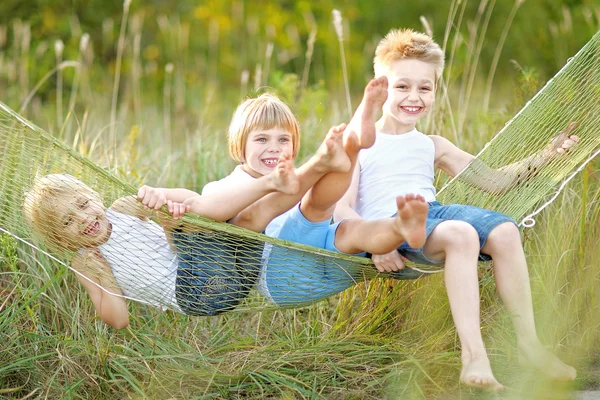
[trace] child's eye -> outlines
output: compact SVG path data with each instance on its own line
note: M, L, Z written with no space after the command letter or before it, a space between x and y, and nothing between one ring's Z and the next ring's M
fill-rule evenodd
M255 140L260 143L265 143L266 141L266 139L264 138L259 138Z
M408 88L408 86L406 85L397 85L396 88L399 89L404 90Z
M290 142L290 139L288 138L282 138L281 137L280 142L285 143Z
M426 86L427 87L422 87L421 90L422 91L428 92L431 91L431 88Z

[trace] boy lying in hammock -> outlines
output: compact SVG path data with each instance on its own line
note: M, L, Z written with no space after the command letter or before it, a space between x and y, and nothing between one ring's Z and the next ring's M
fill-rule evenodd
M331 129L325 142L332 155L332 169L318 168L311 160L296 170L301 189L295 194L273 193L262 198L234 217L229 222L256 232L264 232L270 236L344 254L363 255L367 252L379 254L385 249L393 250L405 241L419 247L424 243L424 221L428 208L422 197L408 194L392 199L392 205L397 213L396 217L370 221L359 218L348 219L332 225L331 221L336 203L346 191L351 180L353 167L360 151L373 145L375 134L375 121L387 95L387 82L386 77L372 80L366 87L360 113L354 116L349 127L341 125ZM220 181L208 183L204 188L202 195L216 194L238 185L254 181L270 174L282 154L297 155L300 141L298 122L288 106L272 94L263 94L257 98L246 100L237 109L229 126L229 149L232 157L239 164L230 175ZM267 246L259 290L278 305L291 307L308 304L344 290L362 279L362 275L346 271L335 265L326 265L323 260L304 254L292 253L285 247ZM198 213L193 203L201 198L175 198L161 189L153 189L162 200L154 205L160 207L168 200L183 202L191 207L189 212Z
M479 258L492 260L498 291L513 319L522 359L556 379L570 380L575 378L575 370L546 350L539 340L536 330L526 261L518 228L512 219L502 214L466 205L443 205L436 201L434 183L434 166L454 177L475 159L441 136L427 136L416 130L415 126L433 107L437 82L443 72L444 52L429 36L408 30L392 30L378 45L374 62L375 76L389 79L389 91L382 118L378 122L375 146L361 152L350 189L337 206L336 219L362 217L368 219L388 217L396 212L388 203L402 193L418 193L428 201L430 206L426 226L427 239L424 245L416 247L406 243L390 253L374 253L372 259L380 271L395 271L404 268L400 255L420 264L445 264L445 279L451 310L461 343L463 367L460 378L463 383L496 391L503 388L493 375L481 335L477 265ZM532 176L538 168L564 153L579 140L569 133L576 127L572 125L544 150L526 159L508 166L499 171L488 168L486 176L472 177L472 184L491 193L501 192Z
M106 209L99 194L73 176L64 174L52 174L36 179L24 202L24 216L34 232L55 252L75 252L70 265L77 273L77 277L86 289L100 318L106 323L117 329L127 327L129 319L128 310L124 295L151 305L197 315L214 315L234 308L256 282L259 262L255 263L254 274L248 262L238 268L236 257L221 259L227 253L210 248L210 242L219 240L218 236L204 241L205 232L184 232L185 225L178 224L171 218L157 216L162 226L150 220L156 213L131 196L120 198ZM228 220L261 197L270 192L295 193L298 189L298 183L290 160L282 157L273 173L252 182L244 183L214 195L197 197L194 205L198 213L219 221ZM178 216L185 211L185 205L168 201L168 211ZM151 202L153 198L144 196L145 187L139 189L142 199ZM261 249L253 256L260 261ZM174 195L180 195L183 190L174 190ZM106 293L101 287L115 294Z

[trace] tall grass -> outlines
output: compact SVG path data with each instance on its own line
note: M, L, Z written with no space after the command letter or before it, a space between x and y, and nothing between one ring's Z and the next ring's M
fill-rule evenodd
M116 332L99 321L86 294L67 269L5 235L0 237L0 397L97 399L120 398L216 398L453 399L486 398L486 394L459 386L460 352L440 274L412 282L371 281L313 306L294 310L243 311L212 318L191 318L132 303L130 328ZM112 20L105 20L102 47L108 52L113 45L119 55L114 71L99 75L88 50L95 44L82 41L75 60L68 57L67 47L55 67L30 89L27 66L31 64L26 22L13 25L19 39L7 51L0 45L0 61L14 70L14 74L1 75L0 84L18 84L19 91L9 91L1 101L21 105L27 116L129 182L188 187L199 190L204 183L225 176L233 166L227 155L224 131L232 110L246 93L245 89L221 90L218 80L220 46L227 46L215 20L209 26L206 46L208 57L198 56L188 44L189 28L176 19L128 14L127 1L120 27L114 27ZM482 329L497 376L508 387L503 399L567 398L573 389L599 385L594 372L600 359L599 324L600 180L597 161L543 213L535 228L525 232L538 328L544 342L580 371L577 382L559 385L520 367L510 320L496 295L491 270L481 269ZM509 117L508 113L491 113L468 100L486 91L484 81L476 72L483 36L493 2L482 1L477 14L470 18L463 3L454 1L444 41L449 58L448 73L431 129L444 133L470 151L478 150ZM328 94L321 86L307 84L317 26L313 24L300 77L282 74L270 65L278 57L268 38L260 38L258 22L248 20L243 27L264 64L236 66L246 88L253 69L257 87L267 84L291 104L303 124L302 159L312 153L329 126L342 121L349 99ZM141 50L145 24L158 23L162 35L155 40L169 55L161 59ZM190 74L203 74L206 85L185 86ZM89 80L101 80L109 90L106 94L93 92ZM37 90L55 84L55 95L42 101ZM62 101L65 85L70 85L69 105L65 116ZM67 66L78 68L77 73L49 79ZM462 25L470 25L467 42L459 33ZM462 66L452 64L457 55L470 60ZM117 67L131 64L130 74ZM116 46L112 31L120 31ZM506 100L507 108L521 106Z

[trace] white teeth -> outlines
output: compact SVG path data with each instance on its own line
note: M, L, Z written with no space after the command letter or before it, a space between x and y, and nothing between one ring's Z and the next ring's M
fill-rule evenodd
M419 111L420 107L414 107L408 106L404 106L404 108L410 112L415 112Z
M274 159L264 159L263 162L268 165L276 165L278 164L278 160Z

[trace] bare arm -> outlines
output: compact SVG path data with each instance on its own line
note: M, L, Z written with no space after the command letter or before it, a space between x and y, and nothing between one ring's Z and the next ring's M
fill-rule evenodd
M126 328L129 324L129 314L126 300L122 297L116 296L108 293L98 287L94 282L106 289L121 296L122 292L116 282L109 265L96 249L88 250L84 253L77 253L73 259L71 266L81 274L75 274L77 278L85 288L96 310L102 321L116 329L121 329ZM79 275L84 274L89 280Z
M430 136L435 145L435 165L452 177L456 176L471 163L477 163L476 168L464 175L464 180L473 186L490 193L502 193L515 185L526 181L536 175L539 169L576 144L579 139L576 135L569 135L578 126L572 122L567 129L554 138L546 148L524 159L498 169L489 168L470 154L460 149L443 137L434 135Z

